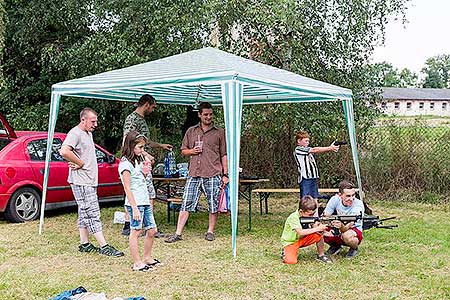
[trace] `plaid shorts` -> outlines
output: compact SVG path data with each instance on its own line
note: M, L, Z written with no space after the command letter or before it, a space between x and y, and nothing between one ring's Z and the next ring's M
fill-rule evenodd
M218 205L220 192L222 184L222 177L219 175L212 177L208 178L196 177L188 177L184 190L183 197L183 201L181 206L180 211L187 211L194 212L197 206L200 196L201 191L205 194L208 205L208 211L211 213L218 213Z
M78 220L77 222L78 228L87 228L88 232L92 234L102 231L102 226L100 218L100 211L99 204L97 196L97 187L87 186L83 186L71 184L71 188L76 202L78 206Z
M155 199L156 197L156 192L153 183L153 178L151 173L150 171L146 178L146 182L149 195L150 200L151 199Z

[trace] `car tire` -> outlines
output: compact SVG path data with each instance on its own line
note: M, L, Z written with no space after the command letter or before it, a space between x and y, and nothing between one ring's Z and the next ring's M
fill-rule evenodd
M14 192L9 201L7 207L5 211L5 217L10 221L18 223L37 219L40 213L41 196L39 194L35 189L27 187L21 188Z

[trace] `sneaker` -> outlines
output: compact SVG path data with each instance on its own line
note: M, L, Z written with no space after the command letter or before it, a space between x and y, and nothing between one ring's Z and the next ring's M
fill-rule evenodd
M159 231L155 234L155 238L163 238L166 236L160 231Z
M129 224L125 224L122 230L121 234L125 236L129 236L130 234L130 224L128 223Z
M118 257L124 256L124 253L114 248L114 247L107 244L99 249L99 253L107 256Z
M87 244L80 244L79 247L79 252L87 252L85 253L99 252L99 248L94 246L94 245L90 243L85 243Z
M337 255L342 249L342 247L340 246L329 246L331 247L327 250L327 254L330 255Z
M165 240L166 243L172 243L182 240L182 236L175 233L176 234L171 235L166 239Z
M214 241L215 237L214 238L214 233L210 232L207 232L205 235L205 240L210 241Z
M316 260L324 263L331 264L334 262L326 255L323 255L321 256L317 255Z
M346 258L350 259L353 258L358 255L358 249L353 249L351 247L345 257Z

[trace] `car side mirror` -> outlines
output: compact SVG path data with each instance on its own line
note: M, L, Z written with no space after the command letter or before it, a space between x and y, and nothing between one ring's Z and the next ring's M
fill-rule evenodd
M114 164L116 160L115 156L113 155L108 155L107 160L108 163L110 164Z

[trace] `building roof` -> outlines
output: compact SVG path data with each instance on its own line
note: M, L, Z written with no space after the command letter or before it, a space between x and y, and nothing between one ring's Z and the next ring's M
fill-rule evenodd
M383 99L388 100L450 100L450 89L425 88L402 88L382 87L382 95Z

